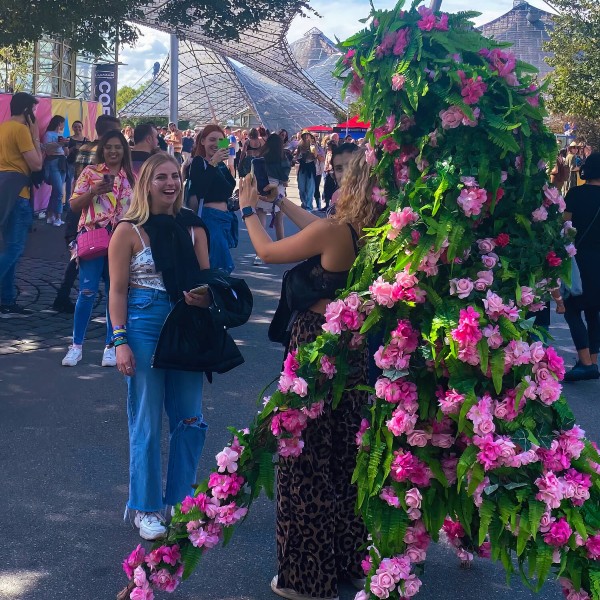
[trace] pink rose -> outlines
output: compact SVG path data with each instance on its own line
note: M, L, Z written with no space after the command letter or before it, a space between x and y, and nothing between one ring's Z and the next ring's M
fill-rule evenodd
M483 255L481 258L483 264L486 268L491 269L495 267L498 262L498 256L494 253L490 253Z
M135 587L131 592L130 597L129 595L130 600L154 600L154 593L147 582L143 587Z
M407 434L407 441L409 445L417 447L425 447L432 435L422 430L414 430Z
M598 535L589 536L587 541L585 542L585 546L588 552L588 557L593 560L600 560L600 535L596 534Z
M460 126L464 117L464 114L461 109L457 106L451 106L449 109L440 111L439 115L442 120L442 125L443 129L452 129Z
M296 394L304 398L308 393L308 384L303 378L299 377L294 380L291 390Z
M540 206L540 207L534 210L531 214L533 222L541 222L547 220L548 216L548 212L546 208L544 206Z
M385 586L380 584L380 575L375 575L371 577L369 584L370 586L370 590L372 594L379 598L384 599L388 598L390 592L389 588Z
M483 291L492 285L493 281L493 272L489 271L480 271L477 273L478 277L474 284L475 289L478 291Z
M474 285L471 279L467 278L460 279L451 279L449 283L450 283L450 295L457 295L461 299L467 298L473 290Z
M484 189L476 188L463 188L458 196L457 203L467 217L479 215L483 206L487 200L487 193Z
M482 254L488 254L493 251L496 246L496 241L492 238L484 238L482 239L478 239L476 242L478 246L479 252Z
M420 492L417 488L410 488L405 494L405 502L409 508L417 508L417 509L421 508L422 496Z
M412 574L403 582L403 595L409 598L415 596L419 592L422 582L416 575Z

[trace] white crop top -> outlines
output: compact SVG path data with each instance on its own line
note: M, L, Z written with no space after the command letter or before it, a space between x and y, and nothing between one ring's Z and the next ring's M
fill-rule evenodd
M142 244L142 250L132 256L130 266L129 283L138 287L166 291L161 274L156 272L155 264L150 247L146 245L137 226L132 223L132 226L138 235Z
M138 235L142 244L142 250L132 256L129 275L129 283L141 288L154 289L162 291L166 291L163 280L162 275L157 273L155 264L150 247L146 245L137 226L132 223L132 226ZM194 233L193 228L190 228L190 234L192 238L192 243L194 243Z

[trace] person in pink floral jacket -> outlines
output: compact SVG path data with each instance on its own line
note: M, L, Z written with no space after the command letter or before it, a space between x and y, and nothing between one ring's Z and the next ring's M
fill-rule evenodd
M110 232L126 213L130 203L135 179L133 173L129 145L121 132L115 130L106 133L100 141L97 150L98 164L85 167L78 179L70 201L71 209L83 211L79 223L80 232L106 227ZM82 346L101 278L104 278L107 295L109 290L108 267L108 256L101 256L96 258L79 260L79 291L74 316L73 342L62 361L62 366L75 366L82 358ZM101 366L116 366L116 361L114 348L112 344L112 325L107 311L107 324L106 343Z

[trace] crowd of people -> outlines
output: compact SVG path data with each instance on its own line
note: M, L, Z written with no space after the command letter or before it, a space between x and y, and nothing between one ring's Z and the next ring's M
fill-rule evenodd
M53 307L73 314L72 342L61 364L73 368L82 360L86 332L101 279L107 292L106 333L102 367L116 367L126 380L130 454L129 497L126 510L144 539L153 540L165 535L167 511L191 492L208 427L201 409L205 362L189 364L182 329L198 335L211 347L210 371L228 370L235 361L235 348L217 339L232 321L209 310L216 302L232 316L241 308L243 294L230 276L236 267L231 251L237 244L240 213L259 262L284 264L307 261L307 286L290 299L297 307L289 324L288 351L315 339L322 326L327 305L344 286L361 245L363 229L374 226L384 207L372 200L374 181L362 144L334 135L319 140L308 130L289 137L285 129L272 134L261 127L239 132L212 123L197 131L181 132L173 122L164 130L149 122L122 129L119 119L104 114L97 119L95 140L87 140L76 122L71 137L63 138L64 118L53 117L42 139L35 116L36 98L19 92L11 100L11 119L0 125L0 218L5 248L0 257L1 316L24 316L27 311L16 303L15 273L32 222L31 185L46 180L52 189L45 219L51 226L65 226L65 240L72 254ZM339 579L347 578L361 590L364 583L361 562L367 532L354 511L356 492L350 482L355 464L355 439L367 393L347 390L339 406L344 418L334 417L331 404L326 402L322 416L307 425L301 457L279 459L277 478L277 573L270 586L283 598L336 598ZM600 154L576 141L552 168L551 177L566 192L565 228L576 228L574 266L581 280L554 294L557 312L565 315L579 357L565 377L566 381L600 378L597 362L600 345L600 280L594 271L600 259ZM166 484L163 488L160 438L163 406L168 416L170 439ZM286 192L292 170L296 168L301 206L290 201ZM367 352L354 366L352 383L367 382ZM284 236L284 216L300 230L292 236ZM75 305L68 298L78 276L79 289ZM276 239L267 232L269 214Z

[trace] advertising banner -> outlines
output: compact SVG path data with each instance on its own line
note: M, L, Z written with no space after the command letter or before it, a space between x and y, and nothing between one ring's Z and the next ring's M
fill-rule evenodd
M98 101L102 107L102 114L116 116L117 76L117 70L118 68L116 64L98 64L93 66L92 79L92 84L94 92L94 100Z

